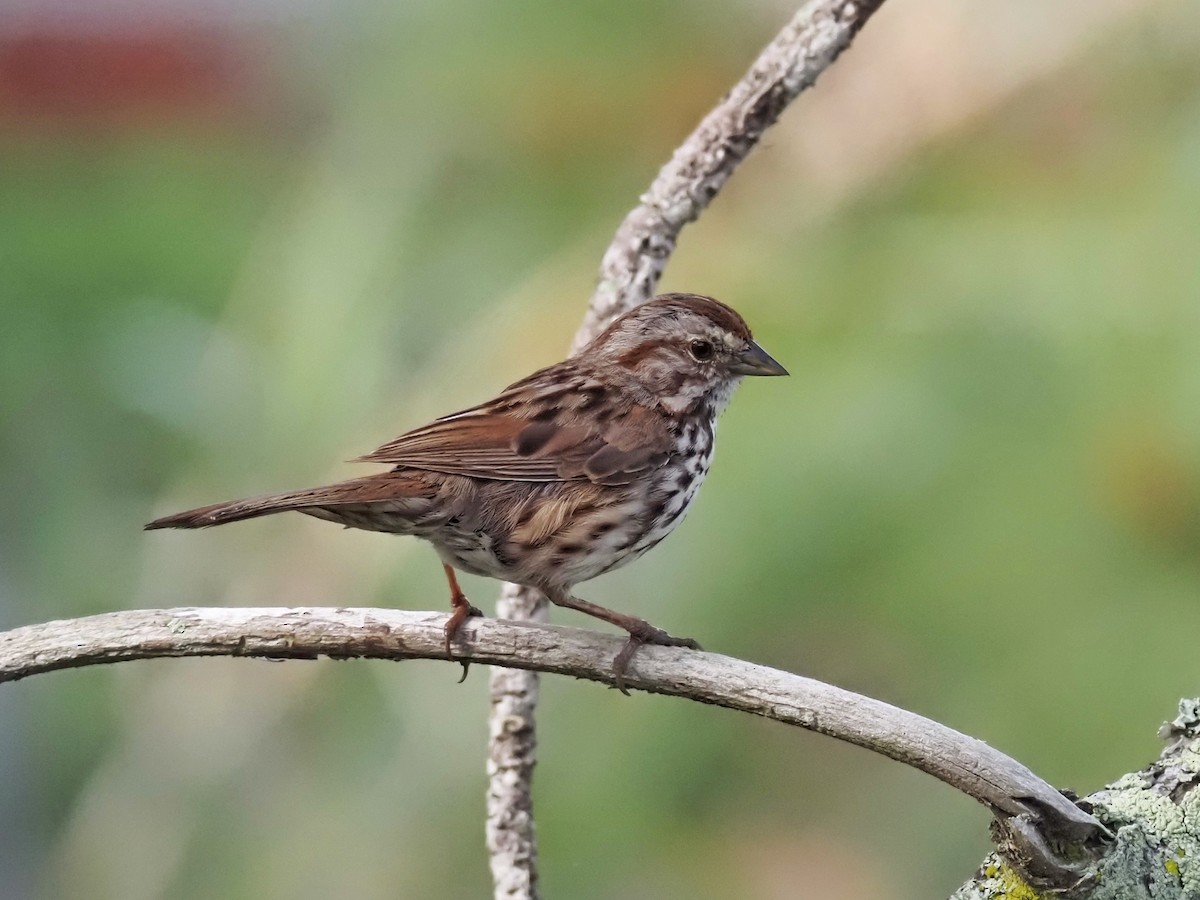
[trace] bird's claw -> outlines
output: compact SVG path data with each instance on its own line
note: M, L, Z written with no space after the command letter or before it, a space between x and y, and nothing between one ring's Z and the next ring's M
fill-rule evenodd
M638 627L636 631L631 630L628 640L614 659L613 666L614 687L624 695L629 696L624 677L629 663L640 646L647 644L681 647L694 650L702 650L701 644L691 638L679 638L644 622L642 627Z
M472 605L465 596L460 594L452 598L453 610L444 627L446 657L453 658L452 641L464 621L471 617L483 617L483 613L480 609ZM457 683L461 684L466 678L469 671L470 660L460 661L463 668L462 675Z

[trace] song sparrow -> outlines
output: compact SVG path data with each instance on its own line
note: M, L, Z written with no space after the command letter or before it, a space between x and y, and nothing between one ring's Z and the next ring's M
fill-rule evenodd
M788 374L753 339L742 317L722 303L697 294L664 294L620 316L576 356L539 371L507 388L496 398L397 437L359 460L392 465L389 471L317 488L213 505L156 519L145 528L202 528L284 511L296 511L358 529L414 535L430 541L442 560L449 583L453 612L445 628L447 656L457 628L470 615L480 615L457 585L455 568L540 589L551 602L597 617L629 632L629 639L614 661L614 682L622 691L625 668L639 645L649 643L700 649L695 640L674 637L643 620L573 597L572 587L634 560L661 541L683 519L710 467L717 419L742 376Z

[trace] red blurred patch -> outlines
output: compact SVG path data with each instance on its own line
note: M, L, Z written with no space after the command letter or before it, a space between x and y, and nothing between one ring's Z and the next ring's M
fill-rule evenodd
M0 127L79 122L91 125L136 126L171 120L209 120L241 115L262 95L265 75L257 43L241 34L189 29L185 30L156 30L151 34L33 34L0 41Z

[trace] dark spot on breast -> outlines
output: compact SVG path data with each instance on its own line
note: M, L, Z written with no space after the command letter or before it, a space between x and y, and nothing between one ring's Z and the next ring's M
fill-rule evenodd
M582 544L571 542L559 544L557 549L561 553L569 555L577 555L582 552L584 548Z
M591 540L597 540L612 530L616 527L616 523L610 522L603 522L594 526L589 535Z

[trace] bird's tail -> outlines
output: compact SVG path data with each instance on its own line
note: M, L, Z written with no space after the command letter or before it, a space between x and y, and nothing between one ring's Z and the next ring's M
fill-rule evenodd
M407 496L412 498L414 485L407 479L391 473L375 475L330 485L292 492L230 501L189 510L158 518L144 526L145 530L173 528L188 529L205 528L287 511L297 511L317 514L332 507L348 506L386 499L398 500Z

